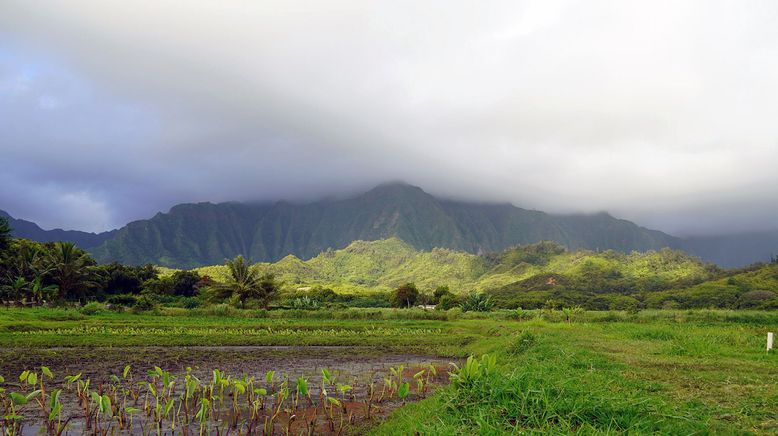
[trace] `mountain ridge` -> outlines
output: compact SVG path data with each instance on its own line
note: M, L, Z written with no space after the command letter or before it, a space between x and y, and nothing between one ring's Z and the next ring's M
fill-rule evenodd
M376 240L398 237L417 249L450 248L477 254L501 251L509 247L549 240L565 245L568 249L615 250L624 252L655 250L665 247L680 249L723 267L737 267L770 260L770 254L778 252L778 231L751 234L680 238L612 216L608 213L556 215L515 206L509 203L471 202L434 197L418 187L402 183L385 183L361 194L346 198L329 198L307 203L294 203L282 200L262 203L206 202L178 204L147 219L137 220L111 232L93 233L69 230L43 230L34 223L9 217L14 235L43 242L59 240L71 241L88 250L102 263L116 261L131 264L151 263L173 267L195 267L220 263L239 254L257 261L276 261L289 254L307 260L328 249L339 249L356 240Z
M86 232L77 230L64 230L60 228L45 230L35 223L27 220L15 218L3 210L0 210L0 217L7 218L12 230L12 234L17 237L34 240L40 242L70 241L76 243L80 248L88 249L96 246L113 237L117 230L113 230L99 233Z
M118 230L117 235L90 250L101 263L114 260L132 264L148 262L173 267L192 267L221 263L226 258L241 254L256 261L276 261L289 254L307 260L328 249L339 249L356 240L376 240L397 237L417 249L428 250L438 247L481 253L501 251L512 246L547 240L558 242L572 249L640 251L680 246L680 240L664 233L647 229L606 214L584 215L552 215L507 204L479 204L437 198L414 186L394 183L381 185L354 197L337 200L322 200L305 204L295 204L281 201L271 204L223 203L194 203L178 205L165 214L157 214L152 219L133 222Z

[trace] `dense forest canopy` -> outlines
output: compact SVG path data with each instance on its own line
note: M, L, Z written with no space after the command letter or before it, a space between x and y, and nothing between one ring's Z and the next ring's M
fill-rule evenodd
M277 262L252 264L241 256L226 261L225 265L186 270L160 268L153 265L131 266L118 263L98 264L88 253L69 242L37 242L11 237L9 224L0 216L0 300L7 304L37 305L76 302L103 301L118 307L152 308L160 304L194 307L225 302L240 307L282 307L317 308L323 305L411 307L418 304L435 305L445 310L452 307L507 308L557 308L578 306L595 310L637 310L643 308L778 308L778 262L727 271L676 250L623 253L612 250L597 252L584 250L570 251L557 243L545 242L516 247L495 254L477 255L448 249L418 250L396 238L377 241L357 241L342 250L327 250L306 262L290 255Z

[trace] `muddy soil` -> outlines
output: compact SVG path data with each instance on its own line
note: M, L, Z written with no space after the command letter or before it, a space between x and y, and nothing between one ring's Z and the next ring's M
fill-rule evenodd
M266 371L275 371L277 381L286 373L292 382L299 376L308 377L313 403L301 404L298 411L280 413L273 428L275 433L284 433L289 425L291 434L307 434L313 429L315 434L337 434L340 430L338 417L335 427L326 417L326 409L319 404L322 368L328 369L340 382L352 385L354 389L344 397L343 416L348 421L343 429L345 433L356 433L379 422L403 403L396 397L372 405L368 419L366 403L370 382L374 383L375 389L374 397L378 397L384 378L389 376L391 367L405 366L404 377L411 385L411 393L406 400L413 401L424 396L416 390L412 380L413 374L431 364L437 369L437 375L430 379L427 395L447 381L451 360L413 354L386 353L373 347L150 347L11 349L0 350L0 373L6 380L4 387L9 390L17 389L18 374L27 369L40 371L40 366L48 366L56 378L47 384L47 390L64 387L63 376L82 373L82 378L89 378L94 389L110 382L111 375L121 376L124 365L131 365L134 380L146 379L146 372L156 365L182 379L188 367L193 375L204 381L211 380L213 369L217 368L236 379L247 375L263 381ZM84 419L76 401L64 402L64 417L71 417L68 434L84 434ZM38 434L43 416L34 409L26 412L24 434ZM167 434L199 434L198 427L168 430ZM144 434L139 424L130 431L114 429L119 433ZM216 433L217 423L208 433ZM253 434L262 434L261 429L254 429ZM290 415L296 415L290 424Z

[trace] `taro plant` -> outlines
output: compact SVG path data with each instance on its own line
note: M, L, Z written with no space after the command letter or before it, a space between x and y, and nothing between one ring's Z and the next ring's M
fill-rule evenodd
M110 419L113 417L111 402L109 397L105 394L101 395L96 391L91 391L91 400L94 404L93 410L95 411L94 416L94 430L99 434L107 433L111 425ZM103 424L102 429L101 431L101 423ZM101 422L101 417L103 418Z
M272 395L275 391L275 383L274 381L275 371L270 370L266 372L265 377L265 381L267 385L269 391Z
M71 430L69 426L75 418L84 433L99 435L123 433L144 434L243 434L314 434L321 424L328 425L331 433L342 434L347 425L353 424L356 413L371 420L375 402L394 397L405 403L411 396L412 385L420 397L424 395L435 370L433 366L424 367L410 379L404 376L404 364L390 369L379 399L372 374L367 381L356 379L350 384L337 381L333 373L326 369L321 370L321 389L318 402L312 397L311 382L305 375L291 379L286 373L278 382L273 371L268 371L260 382L246 375L236 379L216 368L208 381L200 381L188 367L177 387L177 377L156 366L141 380L135 380L128 365L119 375L110 375L108 380L93 387L89 379L79 374L65 376L63 389L48 389L47 383L55 377L47 367L41 367L40 371L23 371L19 377L19 388L11 393L0 387L0 428L5 436L23 433L22 425L32 419L28 411L33 411L44 420L37 426L45 433L58 436ZM64 412L68 398L80 408L81 414L68 416ZM357 391L365 396L360 399L355 395Z
M460 305L461 310L464 312L472 311L481 312L488 312L492 310L494 303L491 299L491 297L483 293L471 292L464 299Z
M413 379L416 383L417 393L421 397L426 387L424 375L427 372L426 369L423 369L414 374Z
M584 312L583 308L580 306L575 306L571 308L566 307L562 308L562 312L564 316L567 323L570 324L573 322L574 317Z
M488 378L496 375L496 359L495 355L483 354L479 360L473 356L469 356L462 368L452 363L454 370L451 374L450 378L454 386L458 388L466 388L477 384L486 382Z
M309 404L313 405L313 403L310 397L310 392L308 386L308 379L303 376L299 376L296 381L296 389L294 402L295 410L298 406L300 397L304 397L308 398Z
M346 412L345 402L346 398L346 393L347 393L353 389L351 385L342 384L338 383L337 385L337 389L340 395L340 399L342 404L343 411Z
M54 389L49 396L48 405L48 413L46 416L47 420L46 427L47 433L58 436L62 434L71 418L68 418L63 424L62 419L62 402L60 401L61 389Z
M294 299L291 304L293 309L302 310L317 310L321 307L318 301L307 296L303 296Z
M202 436L207 430L207 425L209 417L210 409L210 400L203 398L200 402L200 406L198 411L195 416L199 424L199 435Z
M410 392L410 386L408 382L404 382L399 385L398 390L398 396L402 401L405 405L405 401L408 396Z
M375 395L375 383L373 382L371 376L371 380L367 388L367 394L365 400L365 415L367 419L371 419L371 415L372 403L374 399Z
M26 411L28 404L41 395L41 389L35 389L38 380L37 373L26 370L19 375L19 382L20 392L8 392L7 396L3 395L2 399L5 412L3 415L2 425L6 433L13 435L22 433L23 420L25 417L21 413ZM0 394L5 394L5 390L0 390ZM0 377L0 383L5 381Z

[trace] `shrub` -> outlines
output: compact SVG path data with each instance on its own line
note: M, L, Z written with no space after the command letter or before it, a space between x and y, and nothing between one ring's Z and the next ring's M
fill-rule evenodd
M562 312L567 323L572 323L574 318L578 315L584 313L584 310L580 306L576 306L571 308L566 307L562 309Z
M188 309L193 309L201 306L201 302L199 299L192 297L187 297L182 299L181 303L181 307Z
M237 316L241 313L237 309L230 305L225 303L221 303L210 307L206 310L204 314L214 316Z
M460 305L463 312L473 311L480 312L486 312L491 311L494 305L490 297L482 293L472 292L467 295Z
M141 292L143 294L166 295L172 295L174 291L174 283L172 277L162 277L158 278L154 278L147 280L143 283L143 288Z
M324 288L320 286L317 286L307 293L307 296L318 301L323 302L343 302L348 301L353 297L350 295L341 295L337 293L333 290L329 288Z
M440 300L436 306L436 309L443 310L448 310L453 308L458 305L458 301L456 297L452 294L446 294L441 296Z
M137 297L133 295L129 294L120 294L118 295L112 295L107 298L106 302L112 305L119 306L124 306L131 307L135 305L137 301Z
M80 308L79 312L84 315L90 316L98 314L102 312L106 309L104 305L100 303L96 302L90 302Z
M759 290L757 291L753 291L747 292L741 295L738 301L738 308L758 308L765 302L773 299L777 296L774 292L765 290Z
M300 310L317 310L321 307L318 301L307 296L302 296L304 297L299 297L294 299L291 304L293 309Z
M450 309L446 311L446 315L448 320L455 320L461 318L461 317L463 313L461 308L457 306Z
M155 308L156 304L155 300L151 297L147 295L143 295L138 298L136 303L134 307L135 311L146 311L151 310Z
M518 307L511 313L510 317L517 320L527 320L532 318L533 316L532 312L525 310L520 307Z
M618 295L609 296L610 302L608 308L610 310L619 310L634 311L639 308L640 302L636 299L632 297L628 296Z

